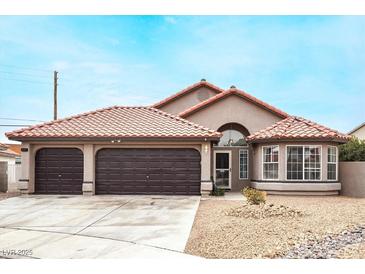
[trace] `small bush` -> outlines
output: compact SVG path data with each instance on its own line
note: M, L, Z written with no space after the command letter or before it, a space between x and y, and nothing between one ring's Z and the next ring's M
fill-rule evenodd
M365 161L365 140L359 140L358 138L354 137L347 143L339 146L339 157L340 161Z
M214 187L211 193L212 196L224 196L225 192L225 190L221 188L215 187Z
M266 202L266 192L255 189L256 188L245 187L242 191L243 195L247 198L248 203L257 205Z

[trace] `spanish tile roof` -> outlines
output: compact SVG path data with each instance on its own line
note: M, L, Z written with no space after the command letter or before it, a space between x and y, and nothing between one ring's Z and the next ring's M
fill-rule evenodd
M179 116L185 118L199 110L213 103L223 99L231 95L236 95L241 97L277 115L280 117L284 118L288 117L288 114L266 103L247 93L241 90L237 89L233 87L206 100L180 113L179 112Z
M178 92L159 102L154 104L152 107L157 108L159 108L167 104L172 101L177 99L182 96L191 92L201 87L206 87L219 94L220 93L224 92L224 89L222 89L210 83L203 79L201 81L194 84Z
M7 148L12 151L18 155L22 154L21 153L21 145L19 144L13 144L7 143L9 144L5 144L9 147Z
M9 149L5 149L7 150L0 150L0 155L3 156L15 158L14 157L20 156L20 155Z
M0 150L4 150L8 148L8 146L6 144L0 143Z
M337 131L300 117L291 116L280 121L271 126L257 132L247 137L247 142L255 142L267 140L294 140L296 139L301 140L305 139L316 140L325 140L342 142L346 142L350 137Z
M181 118L151 107L128 107L115 106L106 108L38 125L6 133L7 137L14 140L20 140L24 138L125 138L207 138L218 139L221 135L221 133L211 130Z

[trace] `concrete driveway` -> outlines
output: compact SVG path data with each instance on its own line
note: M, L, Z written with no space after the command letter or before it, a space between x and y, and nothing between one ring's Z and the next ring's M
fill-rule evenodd
M183 252L188 239L200 198L196 196L91 196L87 197L79 196L46 196L33 195L16 197L0 201L0 257L23 257L23 255L34 258L128 258L132 257L145 258L168 256L177 257L191 257Z

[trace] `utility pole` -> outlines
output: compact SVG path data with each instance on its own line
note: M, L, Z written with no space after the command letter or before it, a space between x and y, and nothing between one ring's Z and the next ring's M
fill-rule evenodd
M57 90L58 82L57 84L58 78L58 72L56 71L54 71L54 120L57 120Z

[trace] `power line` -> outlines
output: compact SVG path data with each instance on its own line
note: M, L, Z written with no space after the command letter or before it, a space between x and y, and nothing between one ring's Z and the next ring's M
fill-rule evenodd
M0 127L25 127L30 126L32 125L26 124L0 124Z
M15 68L26 70L33 70L45 72L52 72L52 70L47 70L43 69L33 68L21 66L17 66L5 64L0 64L0 66L6 67L10 67Z
M43 84L52 85L52 83L51 82L35 81L23 79L15 78L8 78L0 77L0 79L12 81L27 82L32 83Z
M0 116L0 120L8 120L21 121L25 121L40 122L46 122L44 121L39 120L27 119L13 118L1 117Z
M30 76L34 77L33 76L37 77L46 78L47 76L47 78L50 76L42 75L32 74L28 73L16 72L4 71L0 71L0 73L9 74L14 74L19 75Z

